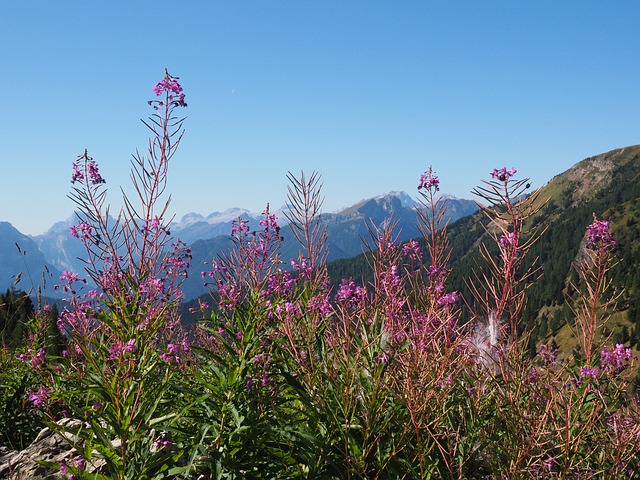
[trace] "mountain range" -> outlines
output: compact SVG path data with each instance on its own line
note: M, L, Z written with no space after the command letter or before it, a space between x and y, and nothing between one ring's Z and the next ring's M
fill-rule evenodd
M56 296L53 287L63 271L83 272L85 252L83 245L78 239L69 235L69 228L78 221L74 215L65 220L56 223L44 234L32 237L23 234L7 222L0 222L0 291L10 288L19 280L18 288L33 292L47 279L45 290L46 296ZM398 223L399 240L407 240L420 235L416 227L416 201L404 192L389 192L363 201L334 213L322 213L321 220L327 231L328 261L351 257L363 252L362 239L367 237L367 223L378 225L391 218ZM194 298L206 292L200 272L205 269L205 263L214 259L230 245L230 234L232 222L240 217L248 220L250 229L258 229L261 215L239 208L230 208L221 212L214 212L206 216L196 213L189 213L170 225L172 236L185 242L191 247L193 256L189 275L183 287L186 300ZM447 196L447 220L452 221L471 214L479 208L474 201ZM281 257L286 260L298 257L298 246L288 225L283 223L282 209L275 214L280 218L284 240L281 250Z

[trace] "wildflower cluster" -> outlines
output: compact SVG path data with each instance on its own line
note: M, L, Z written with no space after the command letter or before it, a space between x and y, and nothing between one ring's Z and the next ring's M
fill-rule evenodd
M165 93L166 99L164 100L150 100L148 103L153 106L155 110L167 105L182 107L186 107L185 96L178 77L172 77L165 69L165 78L156 84L153 88L153 92L159 97Z
M631 363L635 358L631 349L632 348L627 348L622 344L616 344L615 348L607 348L602 350L600 360L603 370L604 370L610 373L619 373L629 367Z
M438 191L439 189L439 178L433 172L431 168L420 176L420 181L418 186L418 190L424 189Z
M367 300L367 292L363 287L356 285L352 279L342 279L339 289L336 295L336 302L339 304L349 306L356 306Z
M367 224L371 238L365 256L372 270L372 283L346 276L332 289L326 265L326 233L322 221L319 176L289 176L288 229L300 248L288 261L281 260L283 230L267 206L256 225L240 217L231 224L231 247L202 270L213 300L200 299L191 312L203 315L196 325L184 326L180 318L181 285L193 260L187 244L172 238L166 216L169 201L164 196L168 167L182 136L182 121L175 118L176 109L186 106L182 84L167 72L155 86L148 154L134 156L132 177L137 198L124 197L124 207L115 221L109 215L105 183L95 162L85 151L73 165L71 197L78 206L77 222L68 231L86 248L86 272L63 271L56 289L69 297L56 322L64 337L64 353L52 356L36 337L15 360L40 382L22 389L22 401L51 428L64 435L75 449L54 467L69 478L410 478L594 478L600 474L622 479L639 471L640 408L627 394L635 355L624 343L611 346L602 331L612 307L608 276L616 244L608 222L596 219L587 227L585 248L574 264L578 279L568 286L579 355L566 357L552 341L538 346L535 356L522 315L527 289L541 273L528 253L545 230L536 217L543 205L535 191L527 197L528 181L515 179L516 169L496 168L475 192L484 200L487 222L480 253L483 261L467 278L468 294L450 289L450 253L445 216L446 199L439 195L440 180L431 167L420 176L418 190L417 226L423 238L399 243L393 221Z
M609 222L604 220L599 220L595 219L593 223L587 227L587 248L594 250L598 249L611 250L615 248L617 244L613 237Z
M71 179L72 183L88 181L93 185L98 185L106 182L100 174L98 165L93 158L89 156L86 149L83 154L79 156L73 164L73 171Z
M93 228L88 222L81 221L76 225L72 225L69 230L70 235L76 238L82 239L82 241L86 243L88 241L94 238L93 233Z
M494 168L491 173L491 177L501 182L506 182L518 172L513 166L509 171L506 167L499 168L501 169Z

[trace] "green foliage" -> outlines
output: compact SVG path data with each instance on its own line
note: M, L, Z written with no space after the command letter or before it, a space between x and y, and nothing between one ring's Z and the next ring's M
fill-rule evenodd
M5 294L0 294L0 347L10 349L19 347L23 342L28 332L27 324L34 314L34 309L33 304L29 296L26 292L13 289L8 289Z
M261 313L254 308L244 309L238 308L228 322L219 322L216 316L202 328L214 348L198 350L201 354L198 368L193 371L193 408L188 417L195 428L191 435L199 441L196 445L198 450L197 465L199 470L206 472L213 478L288 478L301 468L295 457L301 454L294 442L299 418L292 403L291 393L268 358L262 344L267 332L259 328Z
M29 364L19 359L13 354L2 350L0 354L0 446L15 450L23 449L33 441L43 425L38 416L31 413L32 407L26 400L28 391L37 390L40 381Z

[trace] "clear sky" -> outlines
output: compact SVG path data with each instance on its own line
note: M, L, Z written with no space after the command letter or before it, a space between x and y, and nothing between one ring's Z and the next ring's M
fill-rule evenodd
M0 172L0 218L27 234L39 234L74 211L68 197L72 161L87 148L109 184L112 204L119 205L119 185L127 186L131 153L146 146L147 133L140 120L152 113L146 103L166 67L182 81L188 105L184 142L171 167L169 185L173 198L171 211L179 217L191 211L207 214L236 206L259 212L268 201L276 209L286 201L287 171L319 171L324 179L325 208L328 212L393 189L415 194L420 174L431 164L441 178L441 190L464 198L495 167L514 166L537 187L585 157L640 142L640 2L635 1L453 1L204 1L34 1L0 0Z

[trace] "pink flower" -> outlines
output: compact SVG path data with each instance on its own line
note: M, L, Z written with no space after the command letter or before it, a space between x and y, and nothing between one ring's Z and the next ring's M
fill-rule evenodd
M444 268L441 267L433 264L434 265L430 265L429 270L428 276L430 282L435 282L446 273L444 269Z
M511 177L518 171L513 167L508 171L505 166L500 169L493 168L495 169L491 173L491 177L498 180L502 182L506 182Z
M40 366L41 364L44 360L46 356L46 353L44 349L40 348L40 349L36 355L30 360L30 363L34 368Z
M106 183L100 174L98 165L93 158L89 156L86 149L83 154L77 157L76 161L73 164L73 169L71 181L72 183L79 182L83 182L85 179L85 172L89 177L90 182L94 185Z
M343 304L345 303L351 306L357 305L366 299L366 290L359 286L357 286L353 280L342 279L339 289L336 295L336 302Z
M242 237L246 235L249 231L249 227L248 220L241 218L237 220L232 221L231 235L233 236Z
M136 350L136 343L135 339L131 339L125 344L121 343L117 343L113 345L109 348L109 356L106 360L115 360L122 355L129 353L134 353Z
M70 284L75 283L78 279L78 274L67 271L64 271L60 278L61 281L66 281Z
M84 175L81 171L78 164L74 162L73 165L73 170L71 182L74 183L77 181L79 182L84 180Z
M310 314L318 314L322 317L327 317L331 314L333 310L329 301L328 295L320 294L321 295L316 295L309 299L307 303L307 308Z
M514 244L515 240L515 236L514 232L510 232L510 233L502 235L499 242L501 247L505 248L509 248L510 247Z
M438 176L434 175L430 167L429 170L422 174L420 178L420 181L418 186L418 190L425 189L439 191L439 180Z
M70 235L76 238L80 238L84 240L91 238L93 231L93 227L89 224L85 222L81 222L77 225L72 225L69 230Z
M538 348L538 355L542 361L546 364L553 364L557 361L558 355L558 350L556 346L552 344L541 344Z
M622 344L617 344L615 348L606 349L601 352L601 362L603 369L616 372L617 373L621 372L629 366L634 356L631 348L627 348Z
M50 389L45 387L41 387L37 392L28 392L28 397L31 402L33 402L34 406L38 407L42 407L50 397Z
M458 302L458 296L456 291L444 295L438 299L438 302L440 306L449 306L454 304Z
M162 80L156 84L153 88L154 93L158 96L165 92L176 94L182 93L183 89L177 79L173 77L169 77Z
M415 240L411 240L403 245L402 250L403 255L408 257L413 260L417 260L417 259L421 258L422 254L419 243Z
M167 95L169 102L175 106L179 106L186 107L185 96L183 89L178 80L178 77L172 77L165 69L165 78L156 84L152 89L156 96L161 96L164 92ZM164 105L164 101L160 101L153 107L157 109L160 106ZM154 101L149 101L150 105L154 103Z
M580 368L580 381L592 379L594 380L597 379L598 373L599 373L599 369L595 367L584 366Z
M587 227L587 242L586 247L589 249L598 249L611 250L615 248L617 244L613 237L613 234L610 229L610 225L608 221L600 221L595 218L593 223Z
M549 457L544 463L546 470L550 472L552 471L554 466L556 462L554 458L553 457Z

